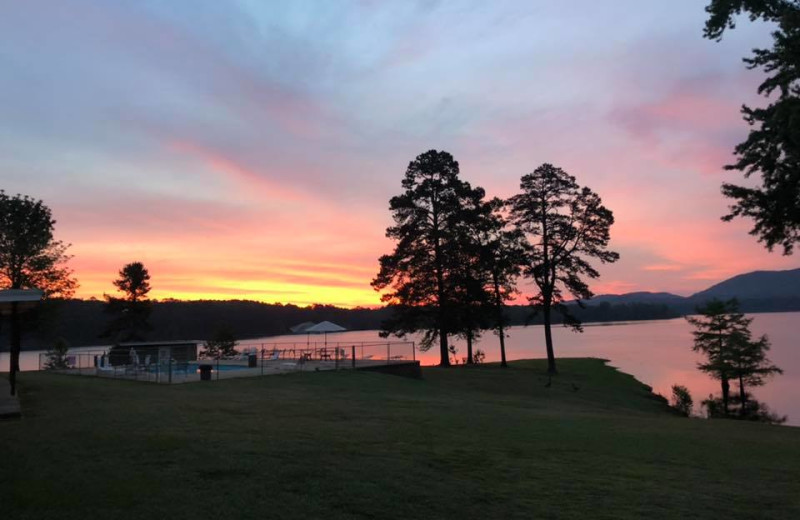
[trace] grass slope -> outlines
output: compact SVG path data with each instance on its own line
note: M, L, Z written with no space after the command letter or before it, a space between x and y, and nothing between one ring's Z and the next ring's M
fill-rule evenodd
M507 371L491 365L473 368L425 369L422 381L370 373L308 373L171 386L25 372L22 377L23 420L0 422L0 506L3 518L171 518L641 518L800 518L800 429L727 421L690 420L673 416L646 386L594 359L562 359L559 375L547 389L543 361L518 361Z

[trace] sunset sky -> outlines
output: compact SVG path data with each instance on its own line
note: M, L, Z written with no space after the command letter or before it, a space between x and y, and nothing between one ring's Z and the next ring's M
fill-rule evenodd
M748 131L738 112L742 102L760 103L754 92L762 73L746 70L740 58L768 39L768 26L743 22L719 44L702 38L705 2L595 1L320 2L202 1L0 1L0 188L43 199L55 212L57 237L70 244L81 297L103 296L123 263L142 260L152 273L153 297L253 299L274 302L376 305L379 299L368 283L377 271L377 258L393 247L383 234L390 221L388 198L398 193L407 162L430 148L448 150L460 162L462 177L499 197L515 194L521 176L546 161L562 167L601 195L616 217L611 246L622 255L591 287L599 293L645 290L689 294L732 275L751 270L796 268L799 260L766 251L747 232L751 222L722 223L727 204L718 188L724 180L740 182L740 174L721 170Z

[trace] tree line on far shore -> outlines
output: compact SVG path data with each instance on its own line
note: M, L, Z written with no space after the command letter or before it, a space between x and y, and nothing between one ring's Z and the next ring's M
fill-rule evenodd
M292 304L274 304L244 300L204 300L192 301L170 300L153 300L145 339L155 341L195 339L201 340L209 338L221 327L228 327L240 341L258 337L290 334L289 326L308 321L331 321L351 330L378 330L394 311L389 308L344 308L328 305L299 306ZM105 301L96 299L84 300L45 300L38 311L23 316L23 349L47 349L60 339L73 347L109 344L111 339L103 336L110 316L104 311ZM571 304L571 312L585 323L597 322L672 319L682 315L679 309L664 304L646 303L632 303L612 304L605 302L598 305L586 305L583 309ZM509 326L542 325L542 316L532 316L528 305L507 305L504 311ZM0 352L7 351L9 342L8 330L0 327ZM557 315L553 323L561 323Z

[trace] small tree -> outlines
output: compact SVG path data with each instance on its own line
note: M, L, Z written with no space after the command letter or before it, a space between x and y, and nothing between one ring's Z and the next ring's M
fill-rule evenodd
M147 297L151 289L149 272L141 262L132 262L124 266L119 272L119 278L112 282L123 295L121 298L108 295L103 295L106 301L104 312L110 314L112 318L102 336L111 338L117 343L129 341L139 341L145 339L145 333L151 329L148 320L153 306Z
M771 364L766 355L770 347L767 335L753 341L749 327L753 318L747 318L739 312L737 300L732 299L725 302L713 300L698 309L699 316L686 318L697 329L693 332L695 339L693 350L705 353L707 361L698 365L699 369L720 380L722 388L721 411L724 416L730 416L730 380L738 381L739 393L736 403L739 407L739 417L748 415L748 404L750 400L746 390L746 386L761 386L769 376L782 373L781 369ZM716 413L714 402L706 405L710 413Z
M731 346L731 337L737 333L743 333L751 321L738 311L738 302L734 299L724 302L717 299L713 299L704 305L696 308L697 316L687 317L687 321L695 328L693 332L694 339L693 350L705 354L706 362L697 365L700 370L709 374L721 382L722 402L722 413L728 416L730 399L730 380L732 376L732 368L729 361L729 350Z
M66 265L70 258L66 253L68 245L54 239L54 227L56 222L52 217L51 210L41 201L23 195L9 196L0 189L0 289L38 289L43 291L45 298L59 297L66 298L71 297L78 285L73 273ZM16 393L16 374L19 370L19 358L21 347L22 329L21 314L17 305L12 303L10 315L10 355L9 378L12 396Z
M691 415L693 407L693 399L687 387L680 385L672 385L672 407L687 417Z
M522 178L520 185L522 192L510 198L511 218L517 229L528 238L523 273L533 281L540 291L530 299L532 307L543 312L545 338L549 373L556 374L556 368L551 329L553 309L561 313L565 324L581 333L582 329L580 322L570 314L563 302L565 290L579 300L591 298L593 294L582 277L599 278L599 272L587 261L593 257L603 263L616 262L620 255L607 249L610 238L610 228L614 221L612 212L602 205L600 197L588 188L579 186L573 176L550 164L544 164Z
M749 397L745 386L762 386L770 376L783 373L781 369L771 363L766 355L771 346L766 334L755 340L751 340L749 328L741 331L736 331L730 339L730 348L727 355L731 376L738 381L739 391L739 415L743 417L748 415L748 405Z
M203 357L211 359L225 358L234 356L238 354L235 348L237 344L235 336L230 326L226 325L219 325L216 329L211 338L205 342Z
M62 338L58 338L50 349L46 351L46 361L44 367L47 370L55 370L68 368L67 357L69 346L66 340Z

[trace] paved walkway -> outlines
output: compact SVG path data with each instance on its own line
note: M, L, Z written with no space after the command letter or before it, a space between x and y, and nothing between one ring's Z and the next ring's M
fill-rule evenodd
M0 377L0 420L5 419L19 417L20 415L20 407L19 402L16 396L10 396L10 384L6 376L4 375Z

